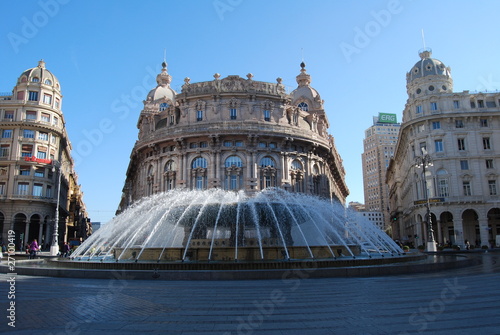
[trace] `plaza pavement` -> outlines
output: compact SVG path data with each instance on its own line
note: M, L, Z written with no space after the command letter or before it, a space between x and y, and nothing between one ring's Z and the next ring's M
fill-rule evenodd
M279 335L368 334L447 334L500 334L500 253L488 253L472 256L482 258L482 265L432 273L365 278L331 278L309 279L306 271L293 276L286 275L280 280L198 281L164 281L128 279L128 274L116 273L115 279L87 279L15 276L15 299L8 297L11 287L8 274L0 274L0 332L10 334L108 334L228 335L239 334ZM15 328L9 326L9 304L15 301Z

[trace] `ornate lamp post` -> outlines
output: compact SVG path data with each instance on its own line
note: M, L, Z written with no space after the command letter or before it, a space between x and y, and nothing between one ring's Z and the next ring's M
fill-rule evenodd
M432 160L430 156L427 152L425 148L422 148L422 156L417 156L415 160L415 168L423 168L424 192L425 192L426 208L427 236L428 234L426 245L427 243L426 252L436 252L437 248L436 243L434 238L434 234L432 226L432 219L430 209L430 204L427 183L426 169L430 166L433 166Z
M62 170L61 172L62 164L58 162L57 165L58 173L58 184L56 206L54 224L53 236L52 243L50 249L50 254L53 256L57 256L59 253L58 235L59 213L60 200L61 182ZM52 169L54 173L56 169L56 165L55 164ZM55 160L54 163L56 162Z

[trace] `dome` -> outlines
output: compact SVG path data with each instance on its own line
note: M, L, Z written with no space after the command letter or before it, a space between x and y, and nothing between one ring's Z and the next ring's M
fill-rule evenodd
M50 71L45 68L45 63L42 59L38 62L38 66L27 70L22 73L18 80L18 84L28 82L40 83L46 85L53 87L58 90L60 90L60 85L58 80Z
M169 99L173 104L175 101L175 97L176 93L169 85L171 81L172 77L168 74L167 69L167 63L163 61L161 73L157 76L156 80L159 85L148 93L147 100L151 100L153 101L160 100L164 100L168 101Z
M407 79L408 83L416 79L434 75L439 75L444 76L448 78L451 77L451 71L449 67L446 67L444 63L437 59L431 58L432 52L429 48L425 50L420 52L419 55L421 60L416 63L412 68L408 74Z
M311 102L317 101L321 101L319 93L315 89L310 86L311 81L311 77L306 71L304 62L300 64L301 68L301 72L296 78L298 85L298 87L293 91L290 94L292 98L292 103L299 101L309 100Z

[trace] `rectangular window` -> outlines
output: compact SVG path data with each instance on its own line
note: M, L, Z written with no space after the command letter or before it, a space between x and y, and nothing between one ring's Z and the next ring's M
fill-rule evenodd
M270 148L277 148L277 143L275 142L270 142L269 145Z
M203 186L203 177L201 176L197 176L196 179L196 189L201 189L205 188Z
M52 102L52 96L48 94L44 94L43 101L43 103L47 104L51 104Z
M37 177L42 177L42 179L45 175L45 169L43 168L36 168L35 171L34 176Z
M437 111L438 109L438 107L437 102L431 102L430 105L431 110L433 111Z
M223 144L224 147L231 147L233 145L232 141L224 141Z
M4 195L5 193L5 183L3 182L1 183L0 184L0 195Z
M52 198L52 188L51 186L47 186L46 191L46 197L48 198Z
M38 101L38 92L34 91L29 91L29 96L28 100L31 101Z
M169 120L170 118L170 125L174 125L175 118L174 115L170 115Z
M447 197L449 196L448 185L447 180L442 179L438 181L438 193L439 197Z
M6 119L10 119L12 121L14 117L14 112L12 111L5 111L4 118Z
M475 102L474 101L470 101L470 104L471 108L476 108Z
M12 129L3 129L2 132L2 138L11 138L12 136Z
M460 107L460 102L458 100L454 100L453 103L453 105L455 109L459 109Z
M17 94L17 100L24 100L25 98L25 92L23 91L18 91Z
M458 128L464 128L464 125L463 120L455 120L455 127Z
M44 151L38 151L37 154L37 158L42 159L46 159L47 157L47 153Z
M466 196L470 196L472 195L470 182L468 181L463 181L463 195Z
M29 184L28 183L24 183L20 182L17 186L17 195L28 195Z
M230 109L230 119L234 120L235 119L237 118L237 110L235 108L231 108L233 109Z
M208 147L208 143L206 142L200 142L200 148L204 148Z
M265 148L267 146L266 143L267 142L259 142L259 145L257 145L261 148Z
M416 107L416 114L421 114L422 112L422 107L423 106L419 105L417 106Z
M497 191L496 181L494 180L490 180L488 181L489 195L494 196L496 196L498 194Z
M25 144L22 145L21 153L21 157L31 157L32 155L33 145Z
M425 142L421 142L420 144L419 142L419 149L420 147L418 154L417 152L417 156L418 156L422 155L424 151L427 151L426 144Z
M60 107L60 101L57 97L55 100L55 108L59 109Z
M41 184L34 184L33 187L33 196L37 197L41 197L42 195L43 189L43 185Z
M34 138L35 136L35 132L32 130L24 129L23 132L23 137L26 138Z
M468 162L467 160L461 160L460 162L461 170L467 170L469 169Z
M486 107L488 108L492 108L496 107L496 105L495 101L486 101Z
M464 151L465 149L465 139L461 138L460 137L457 141L458 146L458 150L460 151Z
M37 115L36 111L27 111L26 114L26 120L35 120L37 119Z
M235 141L235 146L238 147L243 147L243 141Z
M236 190L238 189L237 178L239 176L235 175L231 175L230 178L230 183L229 188L232 190Z
M192 142L194 143L190 143L190 148L197 148L198 147L198 143Z
M488 120L486 119L480 119L480 126L483 127L488 127Z
M48 141L48 133L43 132L39 132L38 137L39 141L40 140Z
M266 121L270 121L271 119L270 115L270 111L268 110L264 110L264 120Z
M19 175L28 176L30 175L30 166L20 166L19 171Z
M199 110L197 112L197 121L202 121L203 119L203 111Z
M432 122L432 129L436 130L437 129L441 129L440 122L441 121L436 121Z
M486 150L490 150L491 148L490 142L490 138L488 137L483 137L482 142L483 140L483 149Z
M42 113L41 116L41 121L45 122L50 123L50 115L47 113Z
M9 156L10 146L8 145L1 145L0 148L0 157L7 157Z
M477 102L478 104L478 108L484 108L484 101L483 100L478 100Z
M489 169L493 169L493 160L491 159L486 159L486 168Z
M54 126L58 126L58 121L59 121L58 117L54 117L53 120L53 124Z
M443 144L442 140L435 140L435 151L438 152L442 152L444 151Z

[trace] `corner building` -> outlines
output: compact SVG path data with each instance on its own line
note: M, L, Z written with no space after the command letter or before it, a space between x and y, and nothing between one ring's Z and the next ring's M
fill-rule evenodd
M8 234L9 230L14 231L15 246L19 249L36 238L41 246L46 247L52 245L55 223L58 222L58 240L59 245L71 238L85 238L90 232L90 225L77 176L71 156L71 144L67 135L62 107L62 95L59 81L45 66L43 59L36 67L28 69L21 74L11 93L0 93L0 230L2 242L6 245L12 236ZM60 219L55 219L57 212Z
M453 92L453 82L450 69L440 61L431 57L430 49L420 52L420 59L406 75L408 99L403 114L403 120L395 153L387 172L387 181L389 188L391 215L393 219L393 238L416 245L424 244L427 237L426 225L426 198L429 198L434 237L438 243L451 243L463 247L467 239L471 245L492 247L500 234L500 202L499 187L500 159L500 92L490 93ZM422 157L426 153L431 157L433 165L426 168L426 175L423 175L423 169L416 166L417 157Z
M177 93L170 87L171 77L167 71L167 65L163 62L163 69L157 77L158 86L148 94L138 120L139 137L133 149L118 213L143 197L177 188L192 189L219 188L232 191L243 190L250 194L269 187L279 187L291 192L300 192L334 199L344 204L349 192L345 182L345 173L341 159L336 149L333 137L327 133L329 124L320 95L310 84L311 78L302 62L300 73L296 78L298 87L290 93L286 92L281 77L274 83L255 81L252 74L248 74L246 79L233 75L223 78L217 73L211 81L191 83L189 78L185 78L181 93Z

